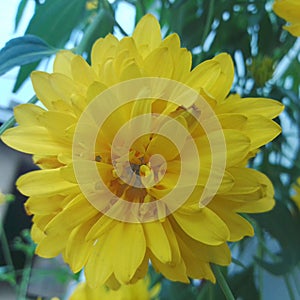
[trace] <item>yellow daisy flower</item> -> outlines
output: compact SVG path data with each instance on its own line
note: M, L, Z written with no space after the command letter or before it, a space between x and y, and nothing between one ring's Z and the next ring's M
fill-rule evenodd
M282 104L270 99L241 98L237 95L228 96L234 76L233 64L229 55L224 53L191 69L192 63L191 53L181 46L178 35L172 34L162 40L159 22L151 15L145 15L138 24L132 36L117 40L112 34L100 39L93 44L91 66L81 57L64 50L56 56L53 74L37 71L31 77L36 94L46 109L28 103L15 108L15 116L19 126L6 131L2 138L5 143L16 149L34 155L34 162L42 168L24 175L16 182L20 191L29 197L26 206L27 213L33 214L32 236L37 245L36 253L43 257L52 257L61 253L75 273L84 268L87 282L91 288L106 285L114 289L123 284L134 283L146 275L150 260L155 269L169 279L189 283L189 277L216 281L209 264L229 265L231 259L227 241L235 241L254 234L252 226L239 213L258 213L272 209L274 204L272 183L261 173L246 167L247 160L255 155L259 148L274 139L280 132L280 127L271 120L283 110Z
M117 290L112 290L103 285L93 289L88 286L86 282L79 283L70 297L69 300L99 300L97 299L106 300L139 300L155 300L159 299L158 295L161 287L160 284L157 284L148 291L149 282L148 278L139 280L135 284L129 285L123 285Z
M99 0L90 0L86 2L86 10L94 10L98 8Z
M0 204L4 203L5 201L5 196L0 190Z
M285 29L295 36L300 36L300 2L297 0L275 0L273 7L273 9L276 14L291 24L287 26L282 27Z

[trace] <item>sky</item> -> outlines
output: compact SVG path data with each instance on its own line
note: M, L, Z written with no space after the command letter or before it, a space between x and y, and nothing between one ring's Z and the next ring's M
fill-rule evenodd
M4 0L0 0L0 48L4 48L3 47L7 41L15 37L21 36L24 34L28 20L30 19L33 13L34 5L34 1L28 1L24 17L21 21L20 25L16 33L14 30L14 21L16 13L20 0L12 0L8 1ZM17 75L18 68L15 68L9 72L8 72L0 77L0 108L6 108L11 104L15 102L25 102L31 98L33 94L33 91L29 82L27 82L23 88L17 94L13 94L12 91L16 75ZM3 119L8 115L3 113L3 110L0 109L0 122L2 117ZM10 102L15 101L12 103Z

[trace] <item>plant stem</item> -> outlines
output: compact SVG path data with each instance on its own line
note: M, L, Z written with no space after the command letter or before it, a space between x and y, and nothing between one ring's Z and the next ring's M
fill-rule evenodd
M31 269L33 254L30 254L26 253L26 259L24 267L22 274L22 279L20 285L18 296L18 299L21 300L25 300L27 299L26 296L29 282L31 273Z
M288 292L290 300L296 300L293 290L293 289L290 282L288 275L286 275L288 274L284 275L284 279Z
M197 66L201 61L202 61L204 52L203 47L206 39L209 33L210 32L214 14L214 4L215 0L211 0L209 3L209 6L206 20L205 25L202 36L200 45L202 49L197 58L195 62Z
M81 55L86 51L90 49L89 48L92 44L94 42L95 36L99 37L107 35L111 30L113 26L115 21L113 16L111 14L109 7L107 7L106 2L103 2L103 5L101 5L96 16L94 17L92 21L88 26L80 42L76 48L75 49L75 53ZM111 24L111 29L110 27Z
M207 18L203 33L202 37L201 46L203 47L205 41L208 35L211 28L211 26L213 18L214 4L214 0L211 0L209 3L209 7L207 15Z
M138 3L139 1L142 11L143 15L145 15L147 13L145 5L143 0L139 0Z
M258 241L257 252L257 257L263 260L264 254L264 245L265 245L263 232L262 231L260 227L256 224L255 225L255 230L257 237ZM258 277L258 281L260 294L260 298L262 298L263 284L263 271L261 267L259 266L257 267Z
M223 292L227 300L235 300L235 299L232 292L225 279L223 274L222 273L220 269L217 265L211 264L212 269L219 285Z
M115 20L115 24L119 29L121 33L125 36L129 36L128 35L126 32L119 23Z
M0 239L2 246L4 258L7 265L12 273L14 281L14 287L16 284L16 276L14 267L9 247L8 242L3 226L2 222L0 222Z
M0 128L0 136L8 129L14 126L16 122L15 117L13 116L7 120ZM33 104L37 102L38 100L36 96L35 95L26 103L30 103Z
M298 277L296 271L297 271L299 270L295 268L292 272L292 276L294 284L294 285L296 288L297 292L299 295L300 297L300 290Z

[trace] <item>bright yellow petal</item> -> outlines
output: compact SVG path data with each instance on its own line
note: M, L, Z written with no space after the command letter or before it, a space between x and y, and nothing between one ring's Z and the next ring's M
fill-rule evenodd
M214 85L210 90L209 88L209 94L220 101L222 101L229 93L233 82L234 76L234 66L231 57L226 53L221 53L212 59L220 63L221 72Z
M145 74L146 76L155 77L172 78L173 66L173 62L168 48L165 48L161 47L154 50L149 54L145 60L144 64Z
M219 63L215 61L211 60L206 60L208 61L203 62L193 69L188 78L186 82L187 85L193 88L197 91L201 91L199 90L202 89L209 94L210 89L214 86L215 83L221 72L221 68Z
M58 234L58 233L66 230L70 230L87 221L95 216L99 214L99 211L90 204L86 199L83 194L80 194L72 200L66 207L49 222L45 228L45 232L50 235L54 234Z
M230 209L223 205L220 205L220 202L216 202L212 201L208 204L208 207L212 209L226 224L229 229L230 232L230 236L229 241L232 241L231 242L240 240L245 236L253 236L254 234L254 230L250 223L242 217L235 213L230 210Z
M176 221L185 232L190 236L198 241L202 242L209 245L219 245L225 242L229 237L229 231L225 223L212 211L209 208L205 207L196 211L192 210L188 213L182 212L182 208L181 208L173 214Z
M74 184L63 180L60 174L60 169L54 169L52 170L43 170L33 171L21 176L17 181L17 186L20 191L25 195L30 196L52 195L56 195L60 193L65 193L78 186Z
M183 256L187 271L187 275L193 278L205 279L210 281L215 282L215 278L213 272L212 272L210 267L209 262L203 261L201 260L201 256L197 256L192 250L189 244L188 245L182 242L179 237L179 243L182 255Z
M110 34L105 37L106 38L101 38L97 40L94 44L92 48L91 57L92 66L96 73L97 74L99 74L99 66L102 66L107 60L108 59L114 57L117 49L117 46L119 42L117 38Z
M94 241L86 241L85 236L97 217L92 218L85 223L79 226L71 232L67 243L66 248L63 254L65 259L68 263L74 273L78 272L83 268L87 261L89 255L92 249Z
M117 250L119 251L120 249L116 249L116 246L114 236L109 236L107 233L107 236L103 238L98 240L92 248L89 256L84 270L86 278L88 285L92 288L96 288L97 286L105 284L108 279L111 275L113 270L112 266L113 262L113 259L107 259L111 255L117 254Z
M278 136L281 132L281 127L276 123L271 120L261 116L253 115L254 116L249 116L248 120L243 130L250 138L251 140L251 146L250 151L258 148L268 143ZM263 130L262 130L258 128L263 128Z
M78 55L73 58L71 62L72 76L75 81L88 87L90 84L97 80L97 77L95 72L81 56Z
M5 143L11 147L23 152L31 154L54 155L61 153L71 153L70 145L61 142L50 136L49 132L46 128L42 127L34 126L17 126L19 127L12 128L5 131L1 138Z
M279 102L271 99L263 98L241 98L238 96L234 95L227 98L227 99L216 107L215 110L217 114L228 113L238 113L248 115L259 115L263 116L267 118L272 118L272 119L280 114L285 107Z
M140 20L135 29L132 36L139 50L143 57L147 56L147 55L160 45L162 40L161 35L160 26L157 20L153 15L149 14L147 14Z
M62 50L57 53L54 63L53 70L56 73L60 73L72 78L71 63L71 61L75 56L71 51L67 50Z
M36 197L31 197L26 201L25 206L27 212L31 214L36 214L45 215L59 212L62 209L64 197L59 195L55 195L51 197L40 197L34 196Z
M31 79L34 90L38 99L49 109L54 109L53 102L59 100L59 96L53 89L50 83L50 74L43 72L39 71L35 71L31 73Z
M115 246L122 250L122 254L115 258L113 262L114 269L114 273L118 281L124 284L128 284L136 272L137 268L139 267L143 260L145 255L146 247L146 242L144 234L142 225L138 223L120 223L116 229L114 233L118 242L119 246L115 245Z
M16 120L19 125L26 126L31 126L35 125L40 126L40 121L39 123L38 117L44 113L45 111L44 109L36 105L32 104L23 104L16 106L14 109L14 113Z
M147 246L156 257L163 263L170 263L172 260L172 253L168 239L167 234L163 226L159 221L154 221L156 222L148 222L143 224L143 228L145 233L146 241Z
M180 48L180 39L178 35L174 33L166 37L163 41L161 45L161 47L167 47L169 50L171 57L172 55L173 70L172 79L180 81L185 81L190 72L192 65L192 58L191 54L188 50L184 48Z
M37 254L42 257L47 258L51 258L56 256L60 254L66 245L69 233L65 232L67 233L62 234L58 234L49 236L47 236L40 241L39 242L36 249L36 254Z
M185 283L190 283L186 273L186 267L183 260L181 259L179 263L175 264L164 264L159 261L155 256L151 255L150 256L150 257L152 264L154 268L158 273L162 273L167 279L174 281L179 281Z

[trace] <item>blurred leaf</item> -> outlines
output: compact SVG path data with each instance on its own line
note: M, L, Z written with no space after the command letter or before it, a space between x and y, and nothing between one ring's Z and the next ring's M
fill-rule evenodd
M100 9L98 13L94 18L92 22L87 29L83 38L78 46L76 50L80 54L84 52L87 52L90 56L91 49L93 44L98 38L106 36L107 34L112 32L113 30L114 25L115 21L113 16L109 10L105 9Z
M230 7L229 5L228 10L223 9L223 10L219 12L220 18L218 21L220 22L218 27L216 31L216 35L211 47L211 50L214 54L222 51L226 51L232 55L234 54L236 50L241 50L245 58L250 57L251 52L250 50L251 38L248 32L249 23L249 14L247 10L247 3L243 2L233 5L232 1ZM223 13L225 10L228 15L228 19L223 19Z
M37 35L42 38L50 44L56 47L62 47L68 40L71 33L75 26L77 26L81 19L85 10L85 6L86 0L78 0L74 1L64 0L48 0L43 4L38 6L35 13L30 22L26 31L27 34L33 34Z
M253 266L252 266L238 273L237 273L232 277L230 277L229 284L232 289L237 299L246 300L260 299L259 298L259 293L257 288L255 284L255 279L254 270Z
M21 66L21 67L17 76L17 77L14 88L13 87L13 92L15 92L20 88L23 83L29 76L32 71L36 69L40 62L40 61L32 63L31 63Z
M48 57L57 52L57 50L51 47L44 41L40 38L36 36L30 35L25 35L25 36L13 39L6 43L5 47L0 51L0 75L2 75L14 67L38 61L43 58Z
M198 2L194 1L176 1L170 10L169 15L169 20L168 20L171 31L179 34L181 38L182 44L185 48L186 47L191 50L193 48L201 44L201 39L204 33L203 29L207 20L205 12L208 10L209 2L207 1L202 1ZM210 27L210 24L206 25Z
M73 29L81 22L85 8L86 0L78 0L74 1L64 0L47 0L45 3L37 6L35 13L30 22L26 30L26 34L31 34L36 35L45 40L49 44L57 48L63 47L68 40ZM24 81L35 68L38 65L36 64L26 68L22 67L18 75L17 80L12 92L16 92L20 87Z
M192 291L194 286L177 282L172 282L167 280L163 280L162 282L162 286L160 296L160 300L167 300L171 299L174 300L178 300L195 299L195 293Z
M256 258L257 263L266 270L275 275L282 275L292 270L295 265L300 261L300 237L299 233L300 227L300 218L299 214L293 216L287 207L281 202L277 201L275 208L271 212L255 215L251 215L263 229L270 233L272 237L276 239L282 248L277 255L277 262L267 261L260 258Z
M28 0L21 0L18 7L15 19L15 32L17 29L24 12L26 6L28 2Z

